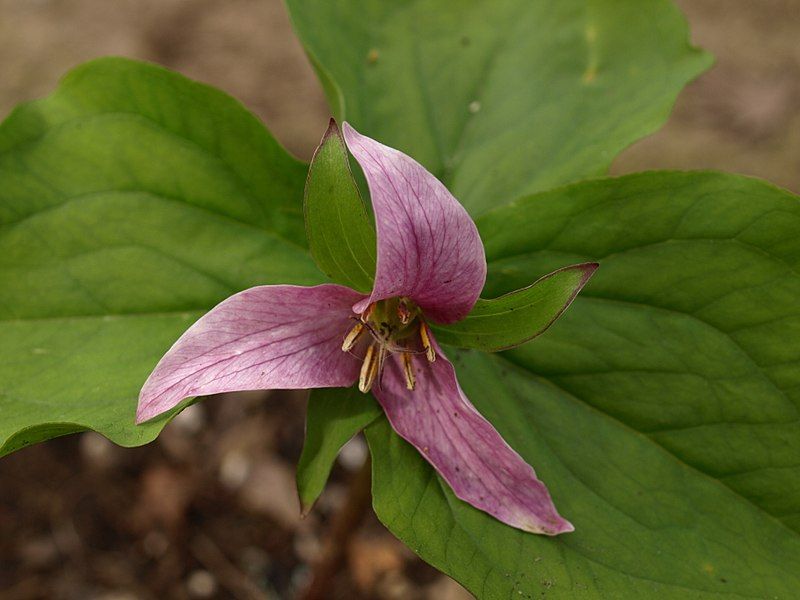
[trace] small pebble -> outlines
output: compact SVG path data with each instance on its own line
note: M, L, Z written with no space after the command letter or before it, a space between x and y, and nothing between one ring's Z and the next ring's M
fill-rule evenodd
M295 554L304 562L310 564L317 560L321 551L321 546L319 538L312 531L301 531L294 537L293 547Z
M268 553L261 548L254 546L247 546L240 553L239 561L243 569L253 578L259 579L265 575L269 570L271 566L271 559Z
M203 428L206 422L205 408L199 404L195 404L185 409L172 420L173 427L185 434L196 434Z
M251 471L251 462L242 452L234 451L225 455L221 462L219 473L219 479L223 486L230 490L234 490L240 488L247 479Z
M368 449L362 437L355 437L344 445L338 457L338 461L343 467L349 471L354 471L363 465L367 457Z
M94 467L102 469L111 467L115 462L116 456L114 444L100 434L93 432L89 432L82 434L79 445L81 454L85 461Z
M217 582L213 575L207 571L203 570L195 570L188 577L186 583L187 591L190 597L201 599L210 598L217 592Z
M156 559L161 557L165 554L169 547L169 540L162 532L153 530L148 533L143 540L143 548L145 553L149 556Z

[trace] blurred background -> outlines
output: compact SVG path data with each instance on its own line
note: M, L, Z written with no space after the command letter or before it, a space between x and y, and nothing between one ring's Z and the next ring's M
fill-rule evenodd
M305 407L303 393L248 394L234 402L207 401L186 411L151 446L121 450L94 433L72 436L31 447L0 460L0 596L1 600L53 599L112 600L206 598L266 599L291 598L309 579L309 565L318 560L330 522L345 501L348 483L366 459L366 447L361 439L352 440L339 459L326 492L310 516L300 520L294 485L294 467L302 445ZM50 93L66 70L90 58L112 54L152 60L225 90L254 111L293 154L308 160L327 124L328 112L323 95L292 31L281 0L0 0L0 119L17 103ZM614 162L614 174L657 168L712 168L755 175L800 193L800 0L677 0L692 24L693 41L716 54L717 65L684 91L668 124L660 132L630 147ZM456 584L420 561L367 513L343 558L344 564L326 598L427 599L457 600L471 597Z

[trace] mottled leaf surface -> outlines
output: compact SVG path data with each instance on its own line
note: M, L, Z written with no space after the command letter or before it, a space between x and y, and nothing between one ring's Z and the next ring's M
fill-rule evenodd
M293 23L319 74L336 117L350 121L359 131L410 155L439 177L474 215L527 193L604 172L619 151L663 124L681 87L710 65L710 56L689 46L686 21L670 0L473 0L454 2L447 0L357 0L343 3L324 0L287 0Z
M791 598L800 585L800 489L797 485L800 468L800 304L800 201L793 195L756 180L714 173L650 173L580 184L529 197L485 215L477 222L488 247L490 293L499 294L521 286L533 272L546 272L563 263L596 260L602 266L571 307L546 334L531 343L496 356L452 352L461 385L476 406L537 471L549 487L559 511L575 525L576 532L550 539L519 534L455 499L415 451L380 422L367 428L374 459L374 505L383 522L412 548L482 598L535 597L544 592L546 597Z
M156 436L166 419L135 428L133 421L139 389L160 356L196 318L226 296L244 288L263 283L318 283L323 279L306 251L301 207L306 166L289 156L250 113L227 95L155 66L122 59L102 59L80 67L67 76L52 96L17 108L0 127L0 326L0 454L55 435L92 428L123 445L142 444Z

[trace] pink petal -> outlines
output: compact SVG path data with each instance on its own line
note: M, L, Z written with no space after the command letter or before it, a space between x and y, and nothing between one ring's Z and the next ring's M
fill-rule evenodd
M345 122L343 126L344 136L349 149L361 166L369 186L376 222L378 244L376 277L371 297L355 309L359 312L372 302L396 296L407 296L413 299L433 321L448 323L458 321L468 314L482 290L486 276L486 263L484 251L476 226L465 210L441 182L410 157L360 134Z
M212 309L185 332L159 362L141 390L136 422L145 421L172 408L187 397L235 391L277 388L290 389L324 387L348 387L357 379L360 361L341 349L343 339L352 324L352 305L365 296L343 286L327 284L314 287L283 285L254 287L233 295Z
M453 365L439 351L436 361L431 364L422 356L415 356L416 388L412 392L406 389L401 364L397 354L387 361L381 384L372 391L381 404L392 426L398 434L417 448L451 487L457 497L513 527L539 534L553 535L573 531L574 527L559 515L544 484L538 480L534 471L502 438L492 425L478 413L458 385Z

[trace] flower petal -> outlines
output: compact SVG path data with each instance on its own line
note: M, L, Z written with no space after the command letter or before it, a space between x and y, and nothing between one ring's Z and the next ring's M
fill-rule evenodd
M428 317L437 322L450 323L460 320L468 314L482 290L486 276L486 261L483 247L476 226L466 211L441 182L410 157L360 134L345 122L343 126L344 136L349 149L362 168L369 186L376 222L378 245L376 278L371 297L355 310L360 311L372 302L396 296L408 296L421 306Z
M136 422L145 421L172 408L186 397L236 391L277 388L289 389L350 386L356 380L360 366L358 359L341 350L342 340L352 324L352 305L365 296L343 286L328 284L314 287L283 285L254 287L233 295L216 306L185 332L159 362L141 390Z
M458 385L453 365L440 353L434 363L428 363L423 357L414 356L416 387L412 392L406 388L399 357L395 355L387 361L381 385L372 390L381 404L392 426L399 435L416 447L451 487L456 496L511 526L534 533L552 535L573 531L574 527L559 515L544 484L538 480L534 471L502 438L493 426L477 412Z

